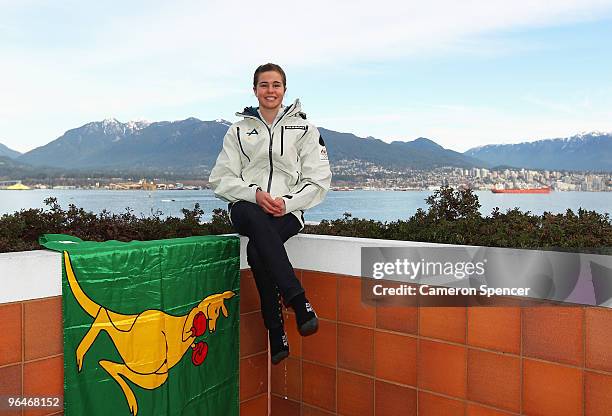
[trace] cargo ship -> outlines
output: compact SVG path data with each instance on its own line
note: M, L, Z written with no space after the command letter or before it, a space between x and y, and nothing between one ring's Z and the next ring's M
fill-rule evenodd
M547 194L551 192L551 189L548 187L543 187L541 188L529 188L523 189L519 188L501 189L491 189L491 193L501 193L524 194Z

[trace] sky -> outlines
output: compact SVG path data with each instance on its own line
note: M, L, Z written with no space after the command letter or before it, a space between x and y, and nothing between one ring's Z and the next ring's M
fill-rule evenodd
M257 102L252 92L252 73L259 63L278 62L288 74L285 104L299 98L309 119L318 126L390 142L427 137L452 150L461 151L484 144L511 143L569 136L586 131L612 132L612 0L487 0L373 1L351 0L292 2L271 0L264 2L213 0L187 1L122 1L88 2L78 1L0 0L0 143L24 153L60 137L67 130L102 119L163 121L189 118L238 120L234 113Z

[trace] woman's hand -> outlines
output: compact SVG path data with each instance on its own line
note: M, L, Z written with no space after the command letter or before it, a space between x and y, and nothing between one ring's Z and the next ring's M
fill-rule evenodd
M278 197L274 200L276 204L276 206L280 209L280 213L278 214L274 214L274 216L278 217L282 216L286 214L286 208L284 199L280 197Z
M267 213L276 216L283 216L285 212L285 207L283 198L279 198L274 199L270 194L259 189L256 194L256 200L258 205ZM278 200L280 199L280 203Z

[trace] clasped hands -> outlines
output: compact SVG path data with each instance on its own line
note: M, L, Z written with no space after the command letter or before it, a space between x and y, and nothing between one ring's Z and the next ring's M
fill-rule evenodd
M286 214L286 209L284 200L280 197L274 198L267 192L260 190L256 191L256 200L258 205L267 213L272 215L276 217L280 217Z

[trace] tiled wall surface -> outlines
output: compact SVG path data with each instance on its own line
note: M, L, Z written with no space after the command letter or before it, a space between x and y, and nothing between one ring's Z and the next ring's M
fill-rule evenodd
M63 397L63 358L61 296L0 305L0 396L51 397ZM263 326L259 311L259 302L253 278L248 271L243 271L241 282L240 372L240 406L242 415L268 415L268 390L267 335ZM61 415L63 411L38 409L25 411L10 411L0 407L0 416L26 416Z
M290 358L272 368L272 393L271 404L273 416L352 415L489 416L500 415L559 416L595 416L612 415L612 310L603 308L554 306L524 307L484 307L456 308L392 306L372 307L361 304L360 278L309 271L297 271L321 319L320 332L302 339L296 331L293 313L285 312L291 351Z
M242 270L241 274L240 325L240 415L264 416L268 414L268 336L261 317L259 298L253 277L250 270Z
M31 397L63 397L63 358L61 296L42 299L0 305L0 397L12 396ZM24 411L23 415L39 415L62 414L61 409L54 408L44 409L40 408ZM0 414L13 416L22 415L21 409L10 411L3 406L0 410Z
M285 312L287 330L291 347L291 357L271 369L271 407L273 416L354 415L436 415L491 416L495 415L578 416L612 415L612 310L592 307L464 308L369 307L361 303L360 280L353 277L298 270L299 275L321 319L320 332L304 339L297 334L293 313ZM61 298L54 297L0 305L0 395L47 396L62 395ZM264 416L268 411L267 336L259 313L259 300L250 271L243 271L241 282L240 408L243 416ZM28 415L62 414L33 410L22 413ZM2 415L21 415L21 411L10 413L0 411Z

